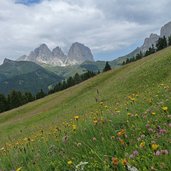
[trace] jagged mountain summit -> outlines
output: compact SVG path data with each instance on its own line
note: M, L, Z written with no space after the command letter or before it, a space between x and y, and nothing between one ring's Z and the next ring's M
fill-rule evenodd
M156 46L156 44L158 40L160 37L164 37L164 35L167 39L170 35L171 37L171 22L169 22L166 24L162 27L161 26L160 35L154 34L152 33L149 38L145 38L143 45L141 47L137 47L135 50L128 54L124 56L117 59L118 60L122 62L123 60L127 58L131 58L137 54L141 52L140 51L143 53L144 53L151 47L152 47L153 44L155 48Z
M158 34L153 34L153 32L148 39L147 37L144 41L144 44L140 47L140 51L143 53L145 53L149 48L150 47L154 46L155 47L157 42L160 37L161 36L156 35Z
M68 53L68 56L66 56L59 46L55 48L51 51L46 44L43 44L41 45L29 54L28 56L24 55L22 57L18 58L18 61L31 61L40 64L47 64L55 66L62 66L71 65L80 64L86 61L94 61L93 56L91 52L90 48L80 43L76 42L77 43L73 43Z
M93 56L90 49L84 45L77 42L75 43L73 43L68 53L68 57L66 63L67 64L72 65L76 64L80 64L86 61L94 61Z

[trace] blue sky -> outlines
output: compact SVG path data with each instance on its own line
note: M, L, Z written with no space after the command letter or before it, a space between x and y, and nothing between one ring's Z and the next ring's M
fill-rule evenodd
M16 0L16 3L21 3L27 5L33 4L36 3L40 3L42 1L40 0Z
M143 1L135 0L57 0L0 0L0 64L4 58L14 59L14 60L23 55L27 55L42 43L46 43L50 49L60 46L67 55L68 50L72 43L79 42L84 44L91 48L92 51L96 60L111 60L124 55L135 49L138 46L142 45L144 39L152 33L160 34L160 28L165 24L171 20L171 13L169 13L171 5L171 0L154 1L144 0Z

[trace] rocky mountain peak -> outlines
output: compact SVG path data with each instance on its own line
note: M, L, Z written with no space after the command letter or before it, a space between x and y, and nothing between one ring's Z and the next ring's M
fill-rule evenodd
M163 26L160 31L160 36L163 37L165 36L167 39L170 35L171 37L171 22L169 22Z
M57 47L52 50L52 54L54 58L57 58L63 61L64 62L65 61L67 57L61 49L60 47Z
M157 34L153 34L153 32L148 39L147 37L144 41L144 43L141 47L140 50L144 53L150 48L148 47L152 47L152 45L156 46L157 40L158 42L159 36Z
M46 60L52 55L51 52L51 51L46 44L42 44L32 52L38 57L36 58L42 58L40 59Z
M73 43L68 53L68 55L67 57L59 46L58 48L58 46L51 51L46 44L42 44L28 55L29 56L23 55L22 57L18 58L18 61L32 61L39 64L45 64L57 66L62 66L79 64L83 63L85 61L94 61L93 56L90 49L86 46L80 43L76 42L77 43Z
M68 56L67 63L72 64L80 64L84 62L85 61L94 61L93 56L91 51L88 47L83 44L76 42L74 43L73 43L68 53Z

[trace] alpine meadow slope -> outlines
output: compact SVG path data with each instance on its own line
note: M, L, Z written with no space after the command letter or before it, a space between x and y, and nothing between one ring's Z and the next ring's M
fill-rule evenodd
M87 171L98 170L110 171L115 170L128 170L132 169L137 170L162 170L167 171L171 170L170 160L171 110L171 47L170 47L142 59L124 66L99 75L68 89L51 95L13 110L0 114L0 137L2 137L0 143L0 170L47 170L52 171L57 170L74 171L83 169Z

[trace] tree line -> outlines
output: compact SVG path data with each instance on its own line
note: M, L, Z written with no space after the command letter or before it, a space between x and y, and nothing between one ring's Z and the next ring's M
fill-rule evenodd
M149 48L144 54L140 51L141 52L135 55L137 56L133 56L132 58L127 58L125 62L124 60L122 64L123 65L139 60L142 59L142 58L152 54L169 46L171 46L171 36L168 37L168 39L164 36L163 38L159 38L156 44L156 46L155 48L153 44L152 47Z
M16 108L25 104L33 101L44 97L50 94L63 90L80 83L100 73L100 71L96 73L89 71L86 72L80 75L77 73L72 77L70 77L67 79L57 84L47 93L45 93L42 89L35 95L29 92L24 92L13 90L6 96L0 93L0 113L3 112ZM105 72L109 70L111 70L111 68L108 62L106 62L106 64L103 70L103 72Z

